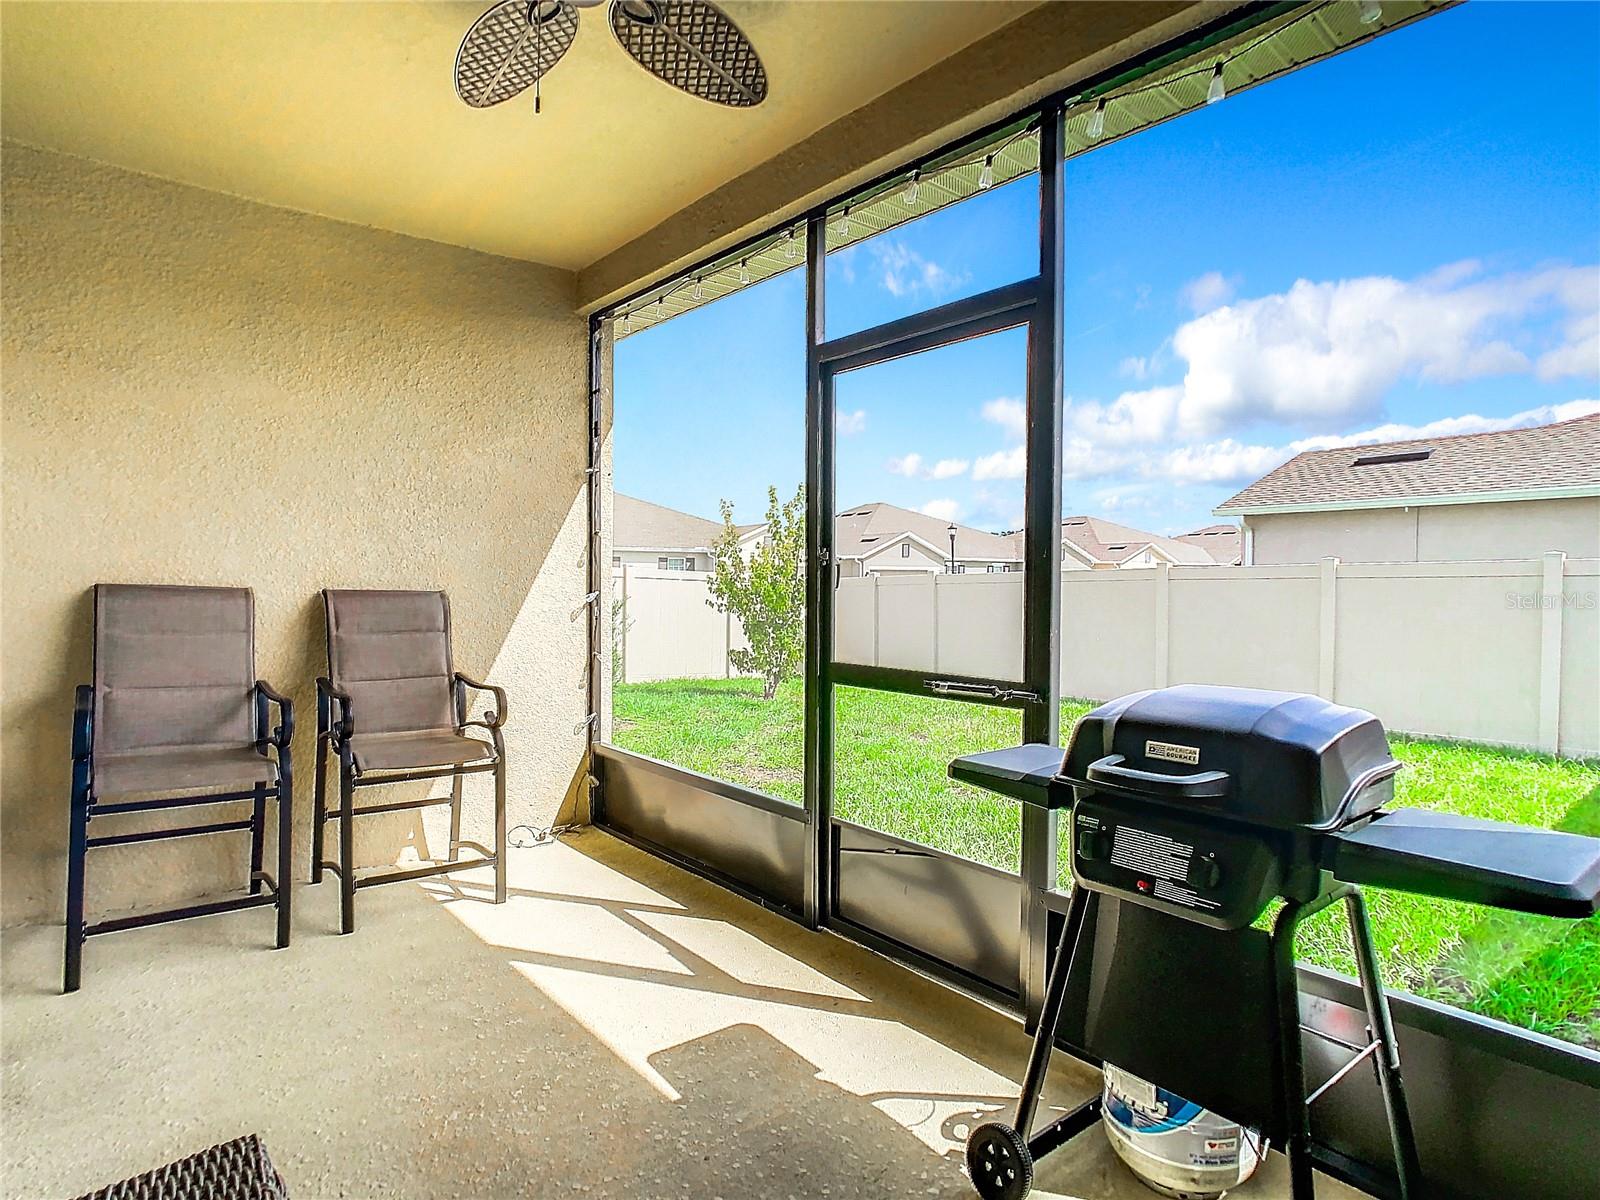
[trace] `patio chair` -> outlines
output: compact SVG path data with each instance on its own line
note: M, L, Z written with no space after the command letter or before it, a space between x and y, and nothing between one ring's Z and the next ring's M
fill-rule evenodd
M495 867L495 904L506 901L506 798L503 726L508 709L505 691L452 670L449 599L442 591L377 591L324 589L329 676L318 679L318 732L311 882L319 883L325 869L338 876L341 887L341 933L354 930L354 895L359 888L426 877L491 864ZM356 816L444 805L451 807L448 861L356 877L353 860L353 821ZM463 777L492 771L495 783L495 849L461 839ZM451 779L449 798L428 797L355 807L354 794L361 787ZM468 719L468 690L491 692L496 706L478 719ZM328 755L337 756L339 771L338 809L329 811L326 802ZM339 861L324 860L324 826L339 820ZM490 740L468 735L467 729L482 729ZM477 852L478 857L459 858L462 847Z
M292 703L254 675L254 593L244 588L98 584L94 590L94 682L77 688L72 744L72 773L66 914L64 992L80 987L84 941L90 936L258 906L277 908L277 947L289 945L292 800ZM244 830L251 832L247 894L84 924L84 903L88 849ZM249 818L89 836L94 818L251 801ZM278 801L278 867L276 875L262 870L267 799ZM277 706L278 724L269 731L267 705Z

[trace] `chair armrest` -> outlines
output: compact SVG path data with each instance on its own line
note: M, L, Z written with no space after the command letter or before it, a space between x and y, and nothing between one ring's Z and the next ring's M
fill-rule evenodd
M76 762L90 757L92 748L94 691L92 685L79 685L76 689L72 739L72 759Z
M259 745L272 744L281 750L289 745L294 731L293 705L291 700L274 689L262 679L255 682L255 698ZM279 709L279 723L270 736L266 735L267 721L267 706L269 702Z
M454 673L453 679L456 691L458 721L463 725L467 724L466 718L465 689L469 688L478 691L488 691L494 696L495 708L485 712L482 723L486 728L495 729L503 728L508 712L508 702L505 690L501 687L474 680L458 671Z
M348 739L354 732L353 702L348 693L335 687L327 677L318 677L315 682L318 700L318 737L329 736L337 741ZM335 701L339 706L339 718L337 722L332 720L331 705Z

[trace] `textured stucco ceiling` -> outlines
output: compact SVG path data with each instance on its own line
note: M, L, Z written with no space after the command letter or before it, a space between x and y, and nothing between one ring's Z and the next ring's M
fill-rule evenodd
M293 209L573 269L587 265L718 187L1034 7L1025 0L958 3L862 0L723 3L761 53L772 85L769 99L753 111L721 108L678 92L648 76L615 45L601 9L584 11L574 47L545 80L543 114L535 118L528 96L482 112L469 108L454 95L451 70L460 36L489 0L431 3L68 3L9 0L0 6L0 129L9 138Z

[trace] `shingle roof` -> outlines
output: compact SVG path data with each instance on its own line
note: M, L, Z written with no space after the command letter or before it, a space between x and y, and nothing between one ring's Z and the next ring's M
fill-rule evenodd
M693 550L708 551L721 537L723 530L721 523L617 493L614 497L613 522L613 545L620 550Z
M1205 550L1177 539L1151 533L1094 516L1069 516L1062 520L1062 535L1064 543L1069 543L1093 563L1117 565L1141 553L1147 546L1156 548L1173 562L1184 565L1212 565L1214 560Z
M1219 513L1338 507L1390 507L1419 502L1440 503L1452 498L1485 499L1511 494L1556 495L1600 495L1600 413L1563 422L1529 428L1303 452L1238 493L1213 511Z
M835 550L839 558L859 558L885 546L898 534L910 532L944 553L948 553L950 521L879 502L841 509L836 519ZM961 560L1005 562L1021 560L1009 538L957 524L956 557Z
M1240 565L1242 561L1242 540L1240 526L1232 524L1218 524L1205 527L1187 534L1179 535L1173 540L1200 547L1216 562L1222 565Z

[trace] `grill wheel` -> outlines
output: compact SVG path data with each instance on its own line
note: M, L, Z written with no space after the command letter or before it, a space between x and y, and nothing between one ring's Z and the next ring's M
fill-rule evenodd
M966 1160L971 1181L983 1200L1022 1200L1031 1190L1033 1179L1033 1160L1025 1140L1015 1129L1003 1123L991 1122L977 1127L969 1137L966 1147Z

